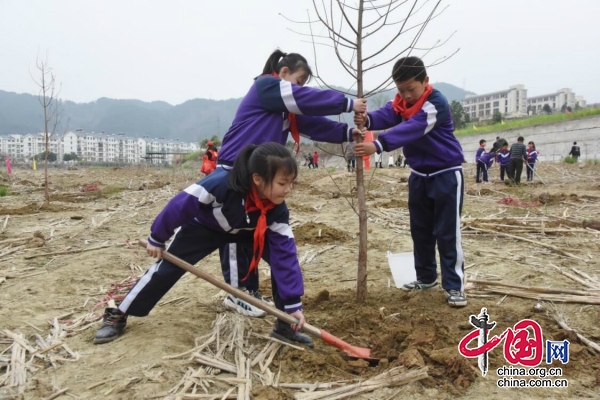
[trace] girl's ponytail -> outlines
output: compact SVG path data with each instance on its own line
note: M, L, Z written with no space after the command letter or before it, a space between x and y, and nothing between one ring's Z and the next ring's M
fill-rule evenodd
M237 192L244 193L248 193L251 188L251 182L250 159L253 153L258 146L253 144L247 146L240 152L235 161L232 169L230 172L228 180L228 187Z
M306 59L302 55L295 53L285 53L279 49L276 49L269 57L263 70L262 75L270 75L274 73L278 74L283 67L289 68L290 72L293 73L301 69L306 72L307 82L309 81L312 76L312 71Z
M279 49L277 49L270 55L264 67L262 74L265 75L269 75L273 73L273 72L277 73L279 72L278 65L281 59L288 55Z

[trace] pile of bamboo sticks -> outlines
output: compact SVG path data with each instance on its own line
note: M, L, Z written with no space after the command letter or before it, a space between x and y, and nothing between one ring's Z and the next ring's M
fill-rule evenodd
M31 376L37 371L50 365L56 368L62 363L75 361L79 360L79 354L71 350L69 346L63 341L62 331L59 326L58 320L55 317L50 334L45 338L37 334L30 340L22 334L6 330L0 332L0 346L6 346L0 353L0 373L4 370L4 374L0 376L0 388L5 387L5 392L0 391L0 396L19 396L23 394L29 384Z

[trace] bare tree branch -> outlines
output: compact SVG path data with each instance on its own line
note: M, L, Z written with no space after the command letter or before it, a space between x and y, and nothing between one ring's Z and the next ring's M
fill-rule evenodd
M374 65L368 68L364 69L365 72L374 69L378 68L387 64L396 59L405 52L409 50L409 49L416 50L426 51L420 58L426 57L432 50L440 47L446 44L450 39L457 32L455 31L443 42L440 43L440 40L436 41L436 44L428 48L423 48L411 47L407 48L386 61L378 64L374 64Z
M363 60L366 61L380 54L388 48L403 32L404 27L419 0L415 0L415 1L409 12L409 14L397 34L384 46L379 50L373 54L364 58Z
M281 13L277 14L279 15L288 21L297 24L310 24L320 22L319 20L310 21L310 18L309 21L296 21L291 19L287 17Z
M307 36L326 39L331 39L335 41L336 40L331 37L331 35L327 36L321 35L314 35L298 32L290 28L286 29L290 31L301 36ZM355 46L352 46L336 41L340 45L347 48L351 49L355 49Z
M355 42L352 41L339 34L331 27L329 23L322 18L316 5L316 4L315 0L312 0L314 5L315 11L316 12L319 19L332 34L345 41L350 45L355 45ZM327 12L324 13L327 15Z
M364 6L363 11L371 11L380 9L388 7L388 4L385 4L385 5L369 7L365 7ZM348 5L344 3L344 5L345 7L355 11L359 11L359 8L353 7ZM392 0L391 2L392 4L402 0ZM374 2L370 1L368 2L372 3Z
M358 34L357 30L349 19L343 7L341 2L338 0L336 2L338 5L343 17L346 21L348 25L354 33L355 35Z
M363 38L364 39L383 28L387 24L387 20L391 13L404 4L408 2L408 0L404 0L404 1L396 6L392 9L391 10L392 2L389 3L389 7L385 14L382 15L378 13L380 16L373 22L372 23L365 26L364 29L367 29L376 24L383 18L384 20L383 24L378 28L374 31L365 35Z

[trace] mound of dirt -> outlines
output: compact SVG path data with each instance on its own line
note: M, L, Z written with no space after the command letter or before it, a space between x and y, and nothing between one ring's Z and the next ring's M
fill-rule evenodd
M138 190L150 190L159 189L164 187L170 185L170 182L155 181L153 182L144 182L139 186Z
M466 191L466 194L468 195L475 196L479 196L492 195L495 193L491 190L486 188L479 188L477 189L470 189Z
M290 202L286 201L286 204L291 212L315 213L316 211L314 208L303 204L299 204L294 202Z
M387 202L378 205L379 207L386 208L408 208L408 202L404 200L394 199L392 199Z
M301 245L310 244L332 244L346 241L349 237L349 235L337 229L321 223L308 222L294 229L294 235L297 244Z
M428 367L430 378L421 382L422 386L443 388L448 391L459 393L470 387L472 383L481 378L476 359L466 359L458 353L458 342L474 328L468 324L469 315L479 314L481 307L487 306L492 320L497 321L497 327L492 334L497 335L520 320L528 318L536 320L542 327L545 340L564 340L565 332L549 319L543 318L526 308L489 307L485 300L472 299L466 309L450 309L445 303L442 291L437 290L415 293L409 293L397 290L386 290L369 294L368 306L357 305L354 298L354 291L348 290L331 296L328 301L319 301L318 297L305 302L307 319L355 346L369 347L373 357L383 359L390 367L403 366L407 368ZM302 352L286 349L280 363L282 373L302 370L302 378L326 381L328 375L343 370L350 374L366 377L374 375L381 369L362 362L341 357L342 353L330 346L316 343L319 349L314 352ZM574 349L568 364L560 365L567 377L582 373L587 366L594 365L595 372L600 372L599 356L576 344L577 338L568 337ZM500 346L489 353L490 370L499 368L507 363Z

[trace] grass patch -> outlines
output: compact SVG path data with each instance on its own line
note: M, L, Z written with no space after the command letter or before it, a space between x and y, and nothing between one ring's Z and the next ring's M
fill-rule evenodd
M572 114L560 113L548 115L537 115L522 119L505 121L505 124L497 124L481 126L478 126L477 129L473 129L473 123L470 123L471 126L467 128L455 131L455 136L460 136L480 134L492 132L509 130L541 125L549 124L576 119L600 115L600 108L594 108L575 111Z
M3 197L8 195L8 188L6 186L2 186L1 188L0 186L0 197Z
M600 160L596 159L587 159L585 160L586 164L591 165L596 165L600 164Z
M198 152L194 152L186 154L183 158L183 162L192 161L190 160L197 161L198 161L202 159L202 156L200 151L196 151Z
M570 164L574 164L577 163L577 159L571 156L567 156L563 158L563 162Z
M100 190L101 196L107 196L119 193L123 191L125 189L121 187L116 185L110 185Z

